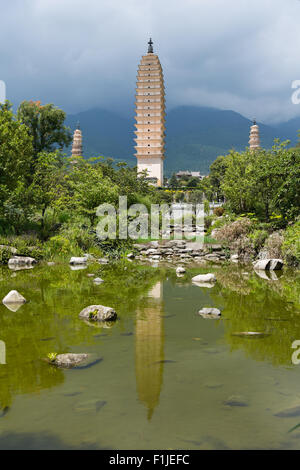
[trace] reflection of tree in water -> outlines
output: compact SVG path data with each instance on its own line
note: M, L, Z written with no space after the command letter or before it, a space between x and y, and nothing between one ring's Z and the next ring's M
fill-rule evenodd
M159 401L163 378L164 340L162 294L163 282L158 282L149 292L149 298L145 302L145 306L138 309L136 322L135 365L138 399L145 404L148 410L148 419L150 420Z
M248 277L242 274L246 268L240 269L225 268L215 273L221 287L219 293L212 293L212 297L218 304L223 303L224 307L222 314L224 319L225 337L232 350L244 349L251 358L261 361L268 360L274 365L291 365L291 358L293 350L291 348L292 342L296 339L300 339L300 273L296 271L284 273L277 281L260 277L255 273L250 271ZM247 331L266 332L269 336L252 338L246 337L232 336L236 332L249 332Z

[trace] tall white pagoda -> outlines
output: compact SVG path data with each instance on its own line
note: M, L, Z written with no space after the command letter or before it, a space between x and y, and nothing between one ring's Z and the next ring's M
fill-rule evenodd
M136 151L138 174L146 169L149 180L158 186L163 186L163 167L165 140L165 95L163 73L161 65L158 57L153 51L153 43L151 37L148 43L148 53L142 57L141 61L138 68L136 94L136 116L135 147Z

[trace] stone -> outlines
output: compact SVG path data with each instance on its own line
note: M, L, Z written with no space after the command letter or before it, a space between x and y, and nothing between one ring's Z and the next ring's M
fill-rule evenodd
M65 354L58 354L55 359L54 361L49 362L58 367L67 368L71 368L76 366L80 364L84 361L88 359L88 354L79 354L69 353Z
M289 418L290 417L296 417L300 416L300 407L299 405L297 406L283 410L275 414L274 416L279 417Z
M96 261L98 261L98 263L103 264L107 264L109 263L109 259L107 258L100 258Z
M88 273L87 276L87 277L91 278L95 276L96 275L92 273Z
M86 264L87 262L87 257L71 257L69 264L72 265L79 265Z
M3 304L22 304L27 302L25 298L17 291L16 290L12 290L2 299Z
M113 308L100 305L92 305L85 308L80 312L79 317L87 320L94 321L106 322L107 321L115 321L117 318L117 314L115 310Z
M47 262L47 265L49 266L53 266L56 264L53 262Z
M179 274L184 274L186 271L187 270L183 267L179 266L178 268L177 266L176 273Z
M129 259L133 259L135 257L133 253L129 253L128 255L127 253L127 258Z
M233 254L230 256L230 260L234 262L238 261L239 259L239 255L237 254Z
M254 263L254 269L257 270L281 270L282 268L284 263L283 260L279 259L270 259L269 258L265 259L259 260Z
M248 402L242 397L238 396L236 396L235 395L230 397L222 403L224 404L224 405L232 407L246 407L248 406Z
M8 267L12 269L20 267L26 267L30 266L31 267L37 263L37 261L33 258L31 257L15 256L11 258L10 258L8 262Z
M98 277L94 279L93 278L93 282L96 284L99 284L103 282L104 282L104 280Z
M200 316L206 319L217 319L221 317L221 312L219 309L215 308L202 308L198 313Z
M192 278L192 281L195 282L204 282L211 283L216 281L216 278L214 274L210 273L206 274L200 274Z

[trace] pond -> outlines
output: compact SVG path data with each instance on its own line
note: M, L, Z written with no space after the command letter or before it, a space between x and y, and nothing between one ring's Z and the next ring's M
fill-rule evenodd
M300 365L292 365L292 342L300 339L300 272L287 270L272 277L256 274L251 266L223 265L189 266L184 277L177 277L173 266L152 267L124 261L110 265L90 265L87 269L73 270L67 265L38 266L33 269L14 272L4 267L0 272L1 300L11 289L16 289L29 301L14 312L0 304L0 345L2 349L0 369L0 449L6 449L251 449L300 449ZM91 367L66 370L56 368L41 360L51 352L89 353L97 359ZM110 327L86 323L78 317L80 311L91 303L115 307L120 319ZM217 283L211 288L194 285L190 279L194 274L215 272ZM203 319L196 313L203 307L216 307L222 311L221 319ZM265 335L255 337L237 336L236 332L262 331ZM95 274L105 280L102 284L96 285L88 274Z

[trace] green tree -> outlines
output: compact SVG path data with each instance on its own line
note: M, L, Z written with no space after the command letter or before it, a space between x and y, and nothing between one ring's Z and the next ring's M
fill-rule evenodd
M172 189L176 189L178 186L178 182L176 176L176 175L177 174L173 173L169 181L169 182L168 186Z
M6 225L12 225L19 224L24 217L24 203L26 188L26 181L30 174L30 169L33 151L32 140L26 127L21 124L15 117L11 109L11 105L8 101L4 104L0 104L0 215L6 221Z
M55 151L57 148L61 150L70 145L72 139L70 129L65 126L64 123L66 116L65 112L51 104L41 105L40 101L23 101L18 108L17 115L19 121L26 125L33 140L34 155L35 159L34 163L36 162L39 153L44 151L49 152Z
M67 186L65 176L63 159L59 151L54 152L41 152L38 156L36 163L35 170L32 183L28 191L29 199L33 204L36 210L41 212L40 222L41 220L41 232L43 239L45 236L44 230L45 226L45 216L47 209L51 207L56 210L68 199L67 192Z
M226 159L224 156L220 156L211 164L210 169L210 176L209 174L211 184L214 191L218 200L224 197L223 193L221 189L221 185L223 181L225 175L227 164Z

